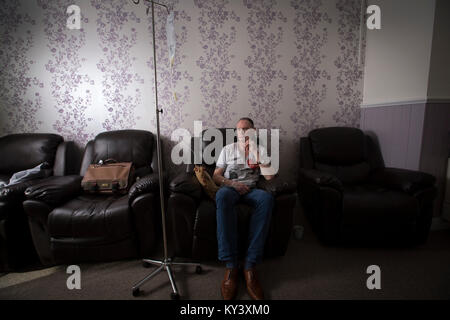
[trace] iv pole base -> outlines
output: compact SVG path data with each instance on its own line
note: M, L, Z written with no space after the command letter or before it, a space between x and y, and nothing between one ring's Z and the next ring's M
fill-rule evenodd
M142 260L144 267L147 267L151 265L155 265L159 267L143 279L134 285L132 289L132 295L135 297L139 296L141 293L140 287L160 272L166 270L172 287L171 300L179 300L180 296L174 280L172 271L171 266L196 266L196 274L202 274L202 268L200 264L187 262L173 262L170 258L165 261L161 260L145 259Z

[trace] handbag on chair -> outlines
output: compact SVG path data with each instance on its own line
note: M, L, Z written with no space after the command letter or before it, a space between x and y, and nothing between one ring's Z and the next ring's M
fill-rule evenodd
M86 192L96 193L117 194L123 194L127 193L130 186L133 182L134 176L134 168L132 162L118 162L113 159L108 159L104 161L100 160L98 164L90 164L82 180L81 185Z

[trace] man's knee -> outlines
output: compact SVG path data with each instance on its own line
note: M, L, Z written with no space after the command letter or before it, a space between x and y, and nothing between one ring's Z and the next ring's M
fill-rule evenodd
M219 203L234 203L236 200L236 193L232 188L228 187L222 187L217 191L216 196L216 202Z
M264 205L264 206L272 208L274 204L274 198L272 194L264 190L261 190L259 197L259 201L258 201L260 205Z

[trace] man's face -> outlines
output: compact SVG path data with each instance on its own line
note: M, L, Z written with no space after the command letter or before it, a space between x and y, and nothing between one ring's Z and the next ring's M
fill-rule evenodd
M242 143L249 140L247 139L249 139L247 130L252 129L254 129L250 122L246 120L240 120L237 124L236 126L238 141ZM247 131L247 135L246 137L246 133Z

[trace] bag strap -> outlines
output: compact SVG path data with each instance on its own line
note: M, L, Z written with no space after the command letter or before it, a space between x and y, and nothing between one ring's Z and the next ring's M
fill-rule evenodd
M118 161L114 159L110 158L109 158L105 160L104 159L103 164L113 163L117 163Z
M109 158L105 160L100 159L97 164L94 165L96 166L100 166L112 163L118 163L118 161L114 159L110 158Z

